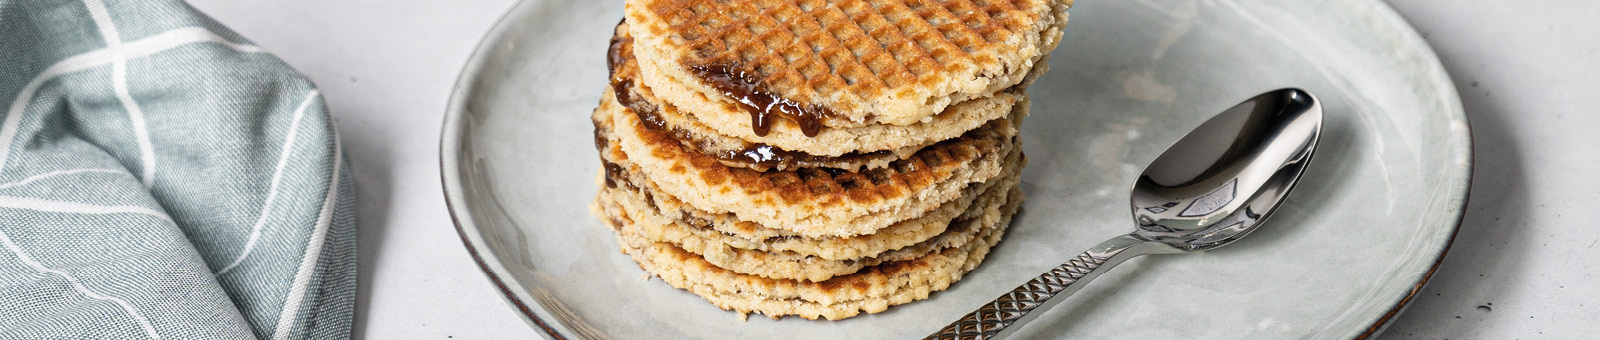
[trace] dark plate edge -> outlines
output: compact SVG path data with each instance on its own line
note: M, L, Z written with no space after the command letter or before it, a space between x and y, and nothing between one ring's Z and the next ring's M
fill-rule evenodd
M451 219L458 236L478 267L492 282L502 295L505 300L512 303L527 319L546 334L556 339L567 339L545 321L537 316L523 301L513 298L514 294L509 289L502 279L495 275L487 265L468 239L459 221L453 211L456 207L447 195L445 199L448 210L452 210Z

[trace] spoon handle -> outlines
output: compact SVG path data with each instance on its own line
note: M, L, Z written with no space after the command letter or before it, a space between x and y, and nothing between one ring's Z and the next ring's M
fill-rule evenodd
M1023 284L929 336L924 339L997 339L1009 334L1008 327L1031 320L1030 312L1040 309L1047 309L1060 301L1053 297L1070 295L1101 273L1130 258L1149 253L1151 249L1142 245L1159 245L1135 238L1130 234L1107 240L1057 267Z

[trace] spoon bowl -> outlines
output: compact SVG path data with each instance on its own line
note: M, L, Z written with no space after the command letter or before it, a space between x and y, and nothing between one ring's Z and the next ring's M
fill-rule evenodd
M1072 294L1099 274L1131 258L1147 254L1193 253L1225 246L1253 232L1286 199L1307 166L1319 140L1323 118L1322 108L1316 97L1302 90L1289 88L1266 92L1233 106L1197 127L1158 156L1135 181L1130 200L1136 231L1106 241L992 301L928 337L932 339L986 339L1003 337L1030 319L1033 311L1049 308L1063 299L1053 298Z
M1217 115L1175 143L1149 165L1132 187L1131 203L1134 219L1138 225L1134 235L1147 240L1162 242L1184 251L1200 251L1223 246L1246 235L1262 222L1284 199L1297 182L1313 154L1320 134L1322 111L1314 96L1299 89L1281 89L1256 96Z

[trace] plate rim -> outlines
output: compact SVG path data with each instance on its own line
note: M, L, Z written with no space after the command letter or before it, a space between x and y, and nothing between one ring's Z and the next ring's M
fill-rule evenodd
M1398 32L1406 42L1424 47L1426 62L1435 77L1434 82L1446 85L1441 87L1445 101L1447 114L1463 125L1462 133L1452 135L1458 140L1456 152L1463 158L1465 164L1461 170L1463 176L1452 190L1452 198L1459 202L1455 207L1456 215L1442 247L1434 254L1432 263L1426 272L1415 280L1411 289L1397 299L1389 310L1354 339L1366 339L1382 333L1410 304L1414 297L1421 292L1441 266L1443 261L1453 246L1463 223L1470 198L1471 186L1475 177L1475 165L1474 140L1470 120L1466 115L1460 96L1454 85L1454 81L1438 56L1437 52L1422 36L1407 18L1386 1L1369 0L1380 8L1382 19L1400 28Z
M530 4L541 0L518 0L496 19L489 30L475 45L452 87L441 126L439 149L440 178L445 204L455 231L475 264L499 291L501 299L516 309L520 318L545 338L563 340L568 338L555 328L558 324L542 319L526 301L538 302L525 294L524 290L511 288L523 286L513 276L497 274L509 271L495 258L483 256L478 250L483 249L491 252L474 222L472 213L464 205L467 201L461 177L460 150L463 145L466 126L466 96L476 88L475 82L486 62L491 43L501 40L508 30L508 23L512 16L522 12ZM544 305L531 306L542 310Z
M500 293L501 298L516 309L521 318L546 338L568 339L558 328L566 328L540 317L535 310L543 310L544 306L525 294L519 281L509 275L503 275L509 271L496 258L483 256L479 250L491 251L478 230L472 212L464 205L467 201L460 160L466 126L466 98L477 87L475 83L489 56L490 44L501 40L507 33L511 16L525 12L530 5L543 0L519 0L495 20L489 31L479 40L458 74L445 110L440 138L440 177L446 206L454 228L473 261ZM1381 10L1376 15L1396 28L1403 42L1422 46L1426 63L1435 83L1449 85L1440 87L1445 106L1444 116L1462 124L1462 132L1451 136L1456 141L1454 151L1464 162L1459 179L1453 182L1449 199L1460 202L1454 206L1455 216L1443 246L1434 254L1432 263L1425 273L1419 276L1408 291L1394 298L1390 308L1354 339L1366 339L1381 333L1403 312L1430 281L1453 246L1465 217L1475 172L1474 140L1471 125L1453 81L1434 49L1421 35L1406 17L1385 1L1375 0L1355 0L1366 2Z

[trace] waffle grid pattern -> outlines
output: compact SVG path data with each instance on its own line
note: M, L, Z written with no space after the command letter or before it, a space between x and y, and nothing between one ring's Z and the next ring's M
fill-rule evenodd
M1027 0L914 0L894 2L851 0L681 0L655 2L648 7L685 39L685 46L693 52L685 64L735 64L759 75L768 91L816 104L837 102L826 96L876 96L886 91L908 91L946 79L942 73L954 73L966 68L978 68L999 63L996 46L1026 32L1041 13L1018 9L1049 6Z

